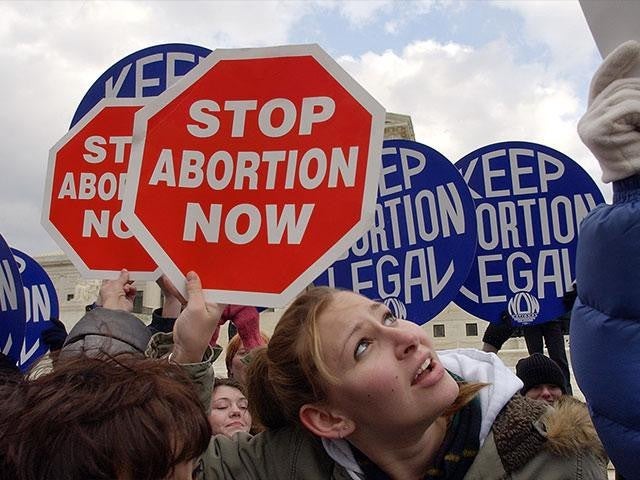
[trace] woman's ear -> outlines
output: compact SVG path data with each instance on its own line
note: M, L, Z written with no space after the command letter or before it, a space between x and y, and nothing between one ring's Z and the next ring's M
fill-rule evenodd
M343 438L348 436L355 430L355 426L351 420L344 416L333 411L325 406L316 404L305 404L300 408L299 417L302 424L310 431L317 436L324 438Z

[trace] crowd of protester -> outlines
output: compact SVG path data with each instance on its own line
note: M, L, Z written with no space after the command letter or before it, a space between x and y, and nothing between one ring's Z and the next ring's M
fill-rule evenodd
M529 395L537 384L565 383L559 368L551 381L543 376L535 358L517 367L524 383L493 354L470 349L436 352L424 329L411 322L395 318L384 305L351 292L322 287L311 288L297 298L283 314L270 340L260 332L257 310L205 303L197 274L188 274L188 299L165 329L154 332L131 313L134 294L126 270L116 280L104 282L97 302L68 334L51 370L13 379L0 387L2 478L33 479L58 478L144 479L289 478L606 478L606 456L591 425L560 401L550 405ZM236 323L239 338L226 357L230 378L215 378L211 364L222 352L216 342L219 329L226 319ZM234 360L240 351L242 371L234 370Z

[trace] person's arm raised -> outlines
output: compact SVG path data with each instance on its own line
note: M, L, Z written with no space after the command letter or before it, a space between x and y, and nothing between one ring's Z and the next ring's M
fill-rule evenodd
M97 301L95 302L96 306L114 310L123 310L129 312L133 312L133 306L137 291L136 287L132 285L133 281L129 277L129 273L126 269L122 269L117 279L111 280L103 280L99 292Z
M218 326L224 309L226 305L217 303L209 303L205 301L199 276L194 272L189 272L186 277L187 283L187 304L176 320L173 331L173 340L174 346L171 356L171 360L177 363L196 363L201 362L209 344L209 340Z

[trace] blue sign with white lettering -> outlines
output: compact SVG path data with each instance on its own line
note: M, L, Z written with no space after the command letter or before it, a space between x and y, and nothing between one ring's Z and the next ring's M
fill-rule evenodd
M603 201L603 196L593 179L575 162L567 156L549 147L533 143L513 141L485 146L467 155L456 163L468 185L475 202L478 236L477 256L466 281L455 301L461 308L478 317L491 322L499 322L503 311L507 310L516 325L532 325L552 320L564 313L563 294L570 290L575 279L575 256L580 222L595 206Z
M0 234L0 350L18 365L24 335L25 323L25 297L20 274L11 250L2 236Z
M140 98L157 96L172 85L189 71L212 51L206 48L187 44L164 44L149 47L131 54L117 62L103 73L90 88L81 101L75 113L71 123L71 128L103 98Z
M317 279L315 284L334 286L349 289L373 299L384 301L397 316L422 325L443 310L456 295L465 279L475 257L476 229L473 201L464 180L451 162L436 150L416 142L404 140L386 140L383 145L381 178L379 184L374 226L350 248L348 252Z
M42 332L52 326L51 318L59 318L59 304L55 288L51 279L42 266L31 257L17 249L11 248L20 273L24 290L25 302L25 328L23 345L20 353L19 366L22 371L26 371L33 362L37 360L48 351L48 347L40 338Z

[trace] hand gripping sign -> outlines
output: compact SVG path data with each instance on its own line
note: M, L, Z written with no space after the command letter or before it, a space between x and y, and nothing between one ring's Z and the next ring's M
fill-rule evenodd
M159 273L155 263L123 222L120 213L132 138L134 114L141 108L140 101L135 99L104 99L92 108L50 151L41 223L83 276L91 278L114 278L122 268L127 268L134 279L156 279Z
M467 275L475 257L476 229L474 204L465 181L451 162L436 150L416 142L401 140L386 140L383 145L382 160L383 166L379 184L374 226L351 247L348 252L317 279L315 283L346 288L371 298L383 300L397 316L422 324L439 314L457 294Z
M48 328L52 326L51 319L59 317L59 304L55 288L51 279L41 265L28 255L16 249L11 249L21 277L25 298L25 316L23 320L25 324L24 339L20 354L19 367L24 373L32 363L36 361L48 351L48 346L40 339L40 335Z
M281 307L289 301L366 231L373 219L384 124L384 109L317 45L214 51L178 83L158 97L136 115L133 148L123 208L124 219L173 283L184 290L184 275L191 269L199 272L208 298L230 303Z
M455 302L469 313L491 322L499 322L503 311L507 310L516 324L525 325L539 324L556 318L565 311L562 300L564 293L570 291L575 277L575 256L580 222L603 198L596 184L578 164L562 153L542 145L525 142L504 142L483 147L467 155L455 164L466 180L475 201L478 235L477 258Z
M1 234L0 237L0 351L17 364L20 358L20 353L23 343L25 324L25 297L20 274L12 252Z

